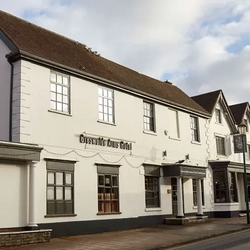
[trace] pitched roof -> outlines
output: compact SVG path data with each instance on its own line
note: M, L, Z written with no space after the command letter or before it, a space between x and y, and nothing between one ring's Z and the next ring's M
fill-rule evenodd
M201 94L202 95L193 96L192 99L198 103L201 106L208 112L211 114L212 114L219 97L221 92L221 90L217 90L212 92Z
M45 29L23 20L2 11L0 11L0 29L17 48L17 53L20 54L25 53L31 56L35 56L43 60L59 64L63 67L68 67L77 71L82 70L83 75L87 73L97 77L111 81L113 85L123 86L125 88L133 89L133 91L141 92L145 95L152 96L167 103L175 105L203 115L208 116L207 112L203 108L177 87L168 83L163 82L142 74L123 66L97 55L89 50L85 45Z
M242 121L244 117L246 110L249 104L247 103L249 102L245 102L243 103L237 104L229 106L230 109L233 115L237 125L239 125Z

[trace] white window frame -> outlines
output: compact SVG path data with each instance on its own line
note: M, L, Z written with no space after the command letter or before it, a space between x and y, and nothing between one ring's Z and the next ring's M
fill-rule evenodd
M61 73L57 72L51 71L50 76L50 110L52 111L59 112L67 114L70 114L70 77Z
M221 110L217 108L215 110L215 117L216 123L221 124L222 124L222 121Z
M190 119L191 135L193 143L194 142L200 142L200 137L199 126L199 122L198 117L194 116L193 117L191 114Z
M216 135L215 134L216 147L217 155L226 156L226 138L222 136ZM224 151L223 149L219 149L219 146L222 146L220 145L218 145L217 141L217 137L218 139L222 139L224 143Z
M115 123L114 108L114 90L112 89L101 86L98 86L98 120L103 122L113 124Z
M155 119L155 107L154 103L146 101L143 101L143 128L145 131L156 132ZM148 105L149 109L147 107Z

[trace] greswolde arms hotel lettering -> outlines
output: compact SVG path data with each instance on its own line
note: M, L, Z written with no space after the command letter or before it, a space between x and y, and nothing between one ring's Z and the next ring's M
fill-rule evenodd
M121 149L126 150L132 150L132 143L123 141L112 140L110 139L105 139L102 137L92 137L86 136L82 134L80 136L80 143L82 143L94 145L101 146L105 147L105 146L113 148Z

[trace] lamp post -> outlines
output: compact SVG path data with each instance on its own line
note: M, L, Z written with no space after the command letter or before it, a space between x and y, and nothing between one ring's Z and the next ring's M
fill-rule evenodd
M247 177L246 169L245 154L245 146L244 137L246 133L246 125L242 123L238 126L239 132L241 135L242 147L243 159L244 175L244 188L245 196L246 208L247 220L247 224L250 224L249 211L249 205L248 194Z

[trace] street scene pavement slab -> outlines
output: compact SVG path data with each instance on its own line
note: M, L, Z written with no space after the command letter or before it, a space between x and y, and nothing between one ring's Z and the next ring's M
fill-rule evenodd
M182 226L174 226L164 225L133 230L114 232L97 234L76 236L70 237L54 238L48 243L29 245L18 247L2 248L6 250L49 250L94 250L101 249L113 250L117 249L122 250L136 249L141 250L155 250L171 248L179 245L213 237L216 235L220 235L250 229L247 225L245 216L240 218L214 219L209 219L206 223L198 224L193 224Z

